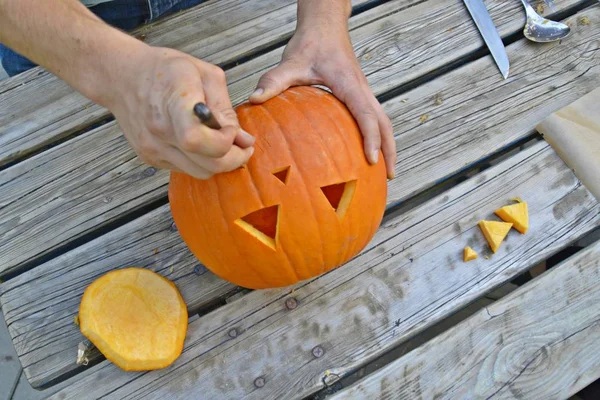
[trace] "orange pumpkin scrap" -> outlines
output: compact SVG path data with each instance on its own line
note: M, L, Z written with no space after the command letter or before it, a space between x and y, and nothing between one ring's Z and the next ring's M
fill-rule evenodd
M514 228L520 232L521 234L525 234L527 232L529 225L528 207L526 202L518 202L518 203L510 205L505 206L495 211L495 214L499 216L503 221L512 223Z
M82 334L90 340L107 359L126 371L138 371L160 369L168 366L178 358L182 351L188 323L188 316L186 306L176 286L169 280L149 270L142 268L126 268L109 272L96 280L86 288L79 309L79 323Z
M477 258L478 256L477 252L470 247L471 246L466 246L463 251L463 258L465 262L473 260Z
M169 188L169 198L172 214L181 236L194 255L217 276L242 287L257 289L287 286L319 275L348 261L367 245L380 225L386 205L387 181L382 153L376 165L369 164L364 154L362 137L358 125L345 105L328 92L314 87L294 87L260 105L242 104L236 111L241 127L256 137L255 152L245 167L202 180L177 172L172 172Z
M495 221L479 221L479 226L491 249L495 254L499 247L505 238L512 227L512 223L503 222Z

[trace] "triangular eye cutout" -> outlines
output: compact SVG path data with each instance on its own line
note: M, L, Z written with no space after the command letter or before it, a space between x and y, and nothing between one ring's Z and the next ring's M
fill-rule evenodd
M236 224L263 243L271 248L275 249L278 225L279 205L269 206L251 213L235 221Z
M287 184L288 177L290 168L290 166L288 166L281 169L279 169L273 172L273 175L282 182L282 183Z
M323 193L336 212L339 218L343 218L346 212L354 193L356 186L356 180L351 181L320 187Z

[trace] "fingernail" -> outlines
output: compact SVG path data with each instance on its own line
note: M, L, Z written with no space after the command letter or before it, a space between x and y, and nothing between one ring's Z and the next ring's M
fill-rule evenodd
M379 155L379 151L377 150L373 150L371 154L371 158L374 165L375 164L378 162Z
M261 88L257 88L252 94L251 97L258 96L262 95L264 92L265 91Z
M252 135L246 131L242 129L240 129L242 134L246 139L254 141L257 139Z

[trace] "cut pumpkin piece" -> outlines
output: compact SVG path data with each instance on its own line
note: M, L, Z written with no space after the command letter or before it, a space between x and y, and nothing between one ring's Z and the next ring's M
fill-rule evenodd
M471 246L466 246L464 249L463 253L463 257L465 262L473 260L477 258L478 256L477 252L470 247Z
M92 342L107 359L125 371L140 371L160 369L168 366L178 358L182 351L188 324L188 315L186 306L177 288L171 281L148 269L132 267L111 271L97 279L85 289L80 305L78 318L82 334Z
M503 222L495 221L486 221L484 220L479 222L479 226L489 245L492 251L496 253L502 242L505 238L512 227L512 223Z
M495 214L503 220L503 221L512 223L514 228L522 234L524 234L527 232L529 225L528 207L526 202L521 202L511 205L505 206L495 211Z

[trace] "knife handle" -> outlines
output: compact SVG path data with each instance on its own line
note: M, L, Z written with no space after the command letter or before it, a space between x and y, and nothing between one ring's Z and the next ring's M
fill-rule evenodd
M221 126L216 119L208 107L204 103L200 102L194 106L194 112L198 117L202 123L212 129L217 129L215 130L221 129Z

